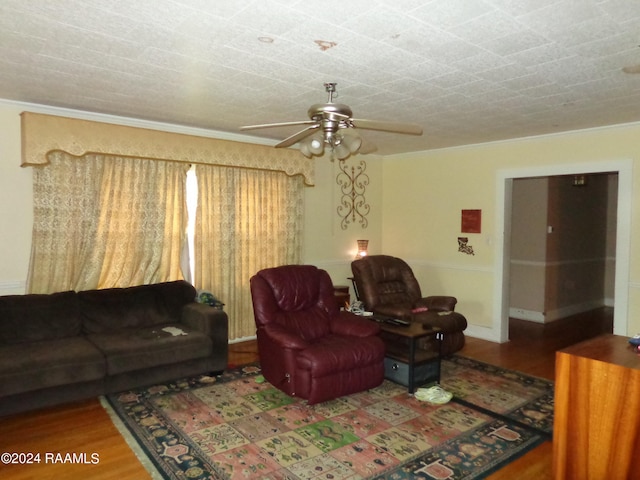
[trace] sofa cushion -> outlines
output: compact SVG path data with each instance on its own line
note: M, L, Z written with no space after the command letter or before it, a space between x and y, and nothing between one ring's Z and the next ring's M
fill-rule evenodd
M116 332L90 334L86 337L103 352L106 358L107 374L111 375L163 365L172 364L213 355L212 341L210 337L183 324L168 324L160 326L153 326Z
M81 302L83 328L86 333L115 333L124 328L137 328L172 323L179 320L182 306L195 300L196 291L193 286L184 281L177 281L155 284L121 288L102 289L78 292L78 296Z
M0 296L0 345L14 344L37 341L58 339L76 336L81 333L81 319L79 311L79 302L75 292L70 291L61 293Z
M12 345L0 347L0 397L28 391L32 391L62 385L97 380L104 377L106 369L104 355L93 345L82 336Z

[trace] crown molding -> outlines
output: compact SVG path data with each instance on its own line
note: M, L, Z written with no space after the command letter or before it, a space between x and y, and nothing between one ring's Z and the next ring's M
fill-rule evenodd
M144 128L156 130L245 143L271 146L275 146L279 141L254 136L161 122L87 111L5 99L0 98L0 106L4 105L36 113L64 116L72 118L102 122L133 127ZM374 155L383 159L401 159L422 158L425 154L446 151L471 149L486 146L505 144L541 139L621 128L631 128L640 126L640 122L632 122L628 123L609 125L584 129L559 132L480 143L470 144L426 150L387 155Z
M488 147L497 145L514 144L535 140L543 140L558 137L583 134L622 128L636 128L640 126L640 121L638 122L633 122L595 127L576 130L570 130L545 134L527 136L480 143L469 144L447 147L397 154L388 155L383 158L392 160L397 159L402 159L423 158L425 155L440 152L475 149L481 147Z
M177 133L215 139L270 146L275 146L278 141L246 135L174 124L93 112L39 104L0 99L0 105L16 108L31 112L99 122L131 127L143 128L165 132Z

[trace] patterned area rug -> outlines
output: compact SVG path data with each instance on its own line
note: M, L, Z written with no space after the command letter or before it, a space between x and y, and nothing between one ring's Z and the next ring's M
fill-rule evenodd
M459 356L453 356L442 362L442 387L454 394L456 402L474 407L487 412L492 415L497 415L539 431L549 436L553 434L553 424L554 394L553 383L547 380L526 375L520 372L505 369Z
M158 479L334 479L480 479L549 438L552 430L553 387L550 382L455 356L443 362L442 385L459 397L446 405L436 406L418 401L402 386L386 381L376 389L308 407L303 400L291 398L260 379L258 366L246 366L215 377L202 376L108 396L108 402L160 473Z

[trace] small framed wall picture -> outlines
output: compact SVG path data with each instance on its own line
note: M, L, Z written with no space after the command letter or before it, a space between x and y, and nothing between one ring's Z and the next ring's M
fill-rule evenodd
M481 233L481 219L482 215L480 209L463 209L461 215L461 233Z

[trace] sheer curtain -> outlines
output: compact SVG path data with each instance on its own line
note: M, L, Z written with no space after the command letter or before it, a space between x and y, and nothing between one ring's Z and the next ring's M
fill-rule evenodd
M78 158L63 152L49 154L50 166L34 168L34 225L28 287L29 293L47 293L55 291L118 287L181 279L180 259L187 219L185 193L186 172L189 168L188 164L95 154L89 154Z
M230 319L229 339L241 338L256 335L248 280L260 269L285 264L299 263L301 258L303 215L303 181L301 176L290 177L280 172L202 165L196 165L198 184L198 204L195 231L195 275L194 282L198 288L210 291L224 302Z
M181 268L187 227L186 183L190 164L97 154L78 157L62 152L49 154L50 166L34 167L34 225L28 287L29 293L48 293L57 291L120 287L185 278ZM303 176L292 176L276 171L206 165L196 165L198 199L194 239L194 286L212 292L225 303L230 320L230 339L256 335L248 279L260 269L278 265L299 263L301 258L303 217Z

